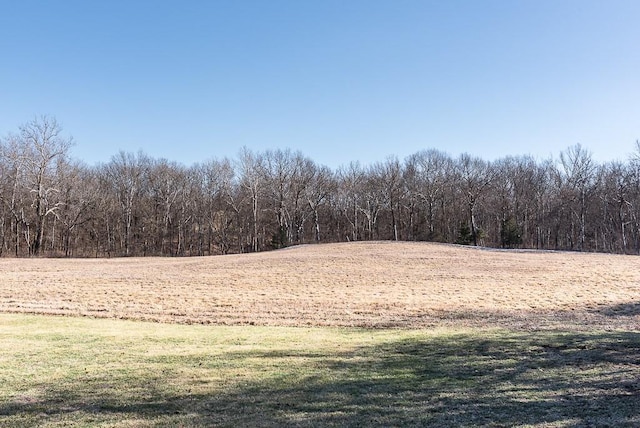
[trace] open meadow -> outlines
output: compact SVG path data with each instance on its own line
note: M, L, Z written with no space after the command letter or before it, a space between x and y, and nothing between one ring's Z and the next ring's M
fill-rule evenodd
M111 426L134 427L187 426L533 426L537 427L640 426L640 257L616 255L493 250L439 244L378 242L303 246L266 253L197 258L59 259L0 259L0 426Z
M0 259L0 311L126 319L191 324L305 326L395 327L468 326L504 326L528 329L568 327L579 329L637 328L640 309L640 257L615 255L572 253L504 251L425 243L360 242L356 243L302 246L271 252L211 257L171 258L59 259Z

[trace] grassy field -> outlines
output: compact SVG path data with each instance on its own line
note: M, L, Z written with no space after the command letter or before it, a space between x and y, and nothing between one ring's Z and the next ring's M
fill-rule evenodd
M640 426L640 332L565 333L553 332L526 333L492 329L378 330L326 328L186 326L125 321L14 315L1 315L0 422L2 426L251 426L559 426Z
M297 247L266 253L197 258L57 259L0 259L0 312L55 314L167 322L231 325L395 327L486 326L529 329L550 328L637 328L640 309L640 257L596 254L500 251L422 243L363 242L359 243Z
M116 426L120 427L207 426L357 426L545 427L640 426L640 258L589 254L492 251L431 244L363 243L302 247L269 253L196 259L0 260L0 371L0 426Z

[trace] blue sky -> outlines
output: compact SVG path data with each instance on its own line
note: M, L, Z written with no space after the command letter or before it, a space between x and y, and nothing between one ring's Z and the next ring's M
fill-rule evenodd
M120 150L144 153L188 164L208 159L236 156L241 148L299 150L316 161L334 168L356 160L368 165L394 154L401 159L421 149L434 148L456 155L465 152L490 160L509 155L530 154L543 160L578 142L591 151L598 161L628 158L640 134L640 0L453 0L449 1L373 0L268 0L152 1L0 0L0 135L5 135L40 114L55 116L76 142L72 155L90 164L107 161Z

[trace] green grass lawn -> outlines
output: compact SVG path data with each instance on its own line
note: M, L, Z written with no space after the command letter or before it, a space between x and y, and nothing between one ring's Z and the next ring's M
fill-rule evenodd
M506 330L378 330L314 328L224 327L173 325L107 320L16 315L0 315L0 426L150 426L456 426L547 426L568 427L591 426L640 426L640 332L559 333L555 332L513 332Z

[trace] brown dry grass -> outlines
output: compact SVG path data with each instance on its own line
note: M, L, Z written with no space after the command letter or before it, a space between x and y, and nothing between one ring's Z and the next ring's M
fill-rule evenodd
M615 255L524 251L498 251L438 244L418 243L364 242L303 246L267 253L196 258L61 259L0 259L0 311L132 319L165 322L238 325L409 327L440 326L496 326L524 329L564 328L640 330L640 257Z

